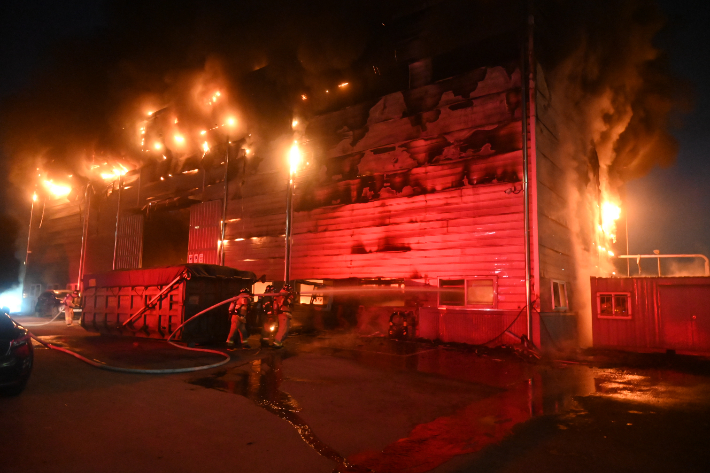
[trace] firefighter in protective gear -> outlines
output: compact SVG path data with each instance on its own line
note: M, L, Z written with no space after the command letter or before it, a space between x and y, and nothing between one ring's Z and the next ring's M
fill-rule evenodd
M276 315L278 322L278 328L274 337L273 347L277 349L282 348L283 344L283 340L287 337L290 325L290 321L292 317L292 308L295 298L290 285L285 284L274 300L274 305L273 309Z
M78 291L73 291L72 293L68 293L63 300L66 326L72 325L74 316L74 309L76 305L76 300L79 296Z
M273 286L269 284L264 291L264 295L260 299L262 309L260 315L260 324L262 328L261 335L261 345L266 347L270 345L272 341L277 325L277 321L273 309L274 297L265 295L275 292Z
M248 288L242 288L238 297L229 305L230 325L230 331L226 342L229 347L233 347L235 344L234 338L239 333L240 345L243 348L250 348L248 341L248 334L246 324L246 319L251 299L251 295Z

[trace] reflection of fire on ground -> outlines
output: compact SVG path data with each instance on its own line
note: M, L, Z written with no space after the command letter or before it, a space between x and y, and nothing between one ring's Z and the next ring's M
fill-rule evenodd
M431 422L416 426L407 438L399 440L378 452L363 452L352 456L348 459L350 463L366 467L374 471L405 471L413 473L428 471L444 463L455 456L479 451L488 445L497 443L510 434L514 426L531 419L531 405L532 399L531 384L525 381L498 395L473 403L453 415L439 418Z

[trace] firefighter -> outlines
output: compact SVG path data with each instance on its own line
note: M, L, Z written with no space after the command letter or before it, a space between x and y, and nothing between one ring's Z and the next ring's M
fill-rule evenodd
M248 334L246 324L246 319L249 308L249 304L251 300L251 295L248 288L244 288L240 290L238 298L231 302L229 307L230 323L230 331L226 342L228 347L234 347L234 339L237 333L239 334L240 342L240 346L243 348L250 348L248 341Z
M285 284L277 296L275 297L273 311L275 312L278 322L278 328L274 337L273 348L279 349L283 347L283 341L288 334L288 330L290 325L290 320L292 317L292 306L294 302L294 295L291 286L287 284Z
M276 319L273 311L274 297L265 295L275 292L273 286L269 284L264 291L264 295L260 299L262 309L260 313L260 324L262 328L261 335L261 345L265 347L270 345L276 328Z
M73 322L74 314L75 300L79 297L78 291L74 291L67 294L63 300L65 317L65 321L67 326L71 326Z

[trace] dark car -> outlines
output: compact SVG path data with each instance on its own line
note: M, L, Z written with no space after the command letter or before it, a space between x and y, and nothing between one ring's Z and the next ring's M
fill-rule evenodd
M29 331L17 323L4 311L0 311L0 393L13 395L18 394L23 390L29 378L32 369L34 352Z
M41 317L54 317L63 305L63 301L67 294L71 294L71 290L47 290L38 297L35 307L35 315Z

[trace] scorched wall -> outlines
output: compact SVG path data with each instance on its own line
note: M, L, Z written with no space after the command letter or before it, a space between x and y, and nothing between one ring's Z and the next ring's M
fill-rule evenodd
M516 310L525 305L525 269L520 100L520 74L516 68L493 67L480 69L430 85L387 95L378 99L311 119L306 131L306 165L296 178L294 213L292 279L368 277L423 279L436 287L438 278L493 276L497 278L497 310ZM286 173L271 169L247 178L235 192L242 192L245 197L231 201L228 227L227 264L278 280L283 278Z

